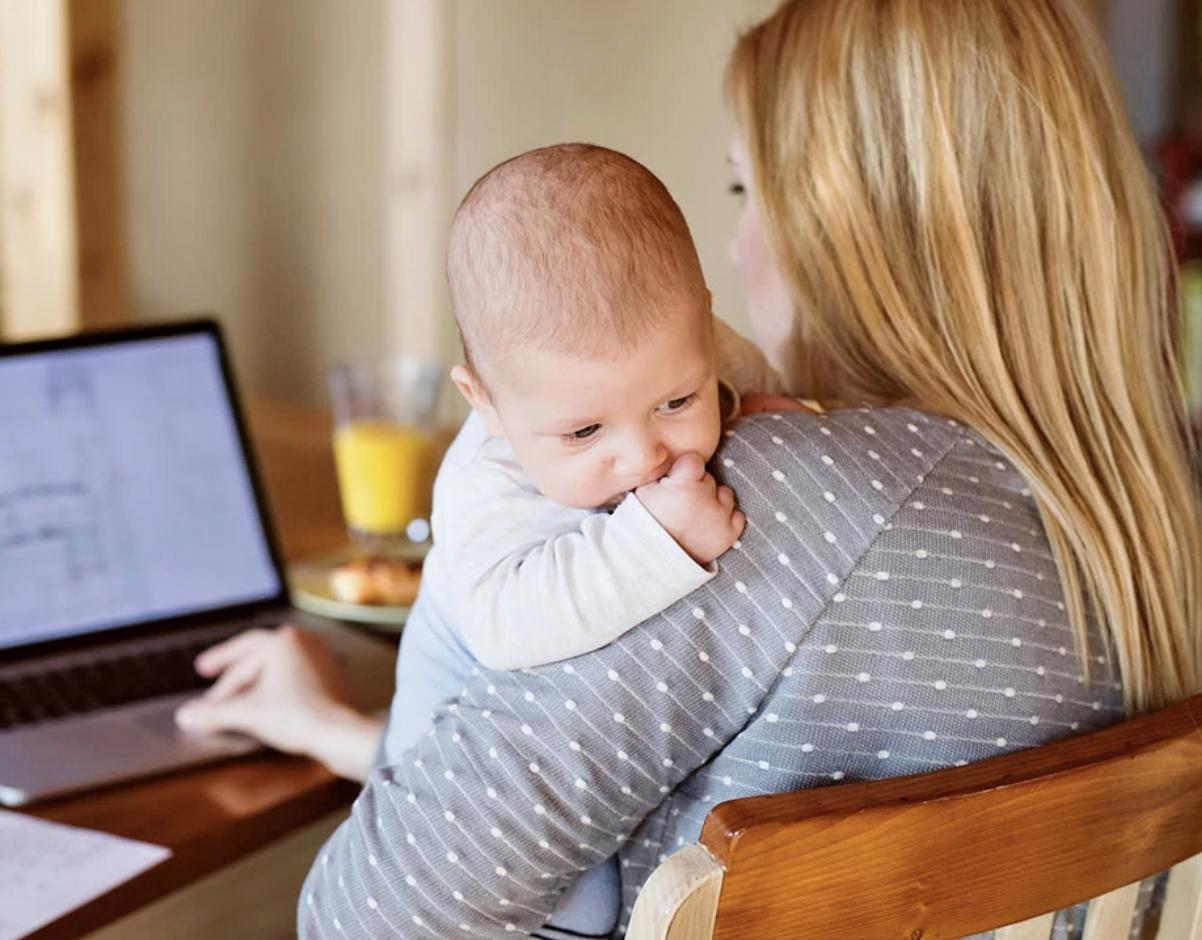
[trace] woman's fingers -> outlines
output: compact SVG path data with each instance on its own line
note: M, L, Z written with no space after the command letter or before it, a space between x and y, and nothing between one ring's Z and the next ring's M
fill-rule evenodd
M254 723L245 702L237 697L228 701L210 702L203 699L194 700L180 707L176 712L176 721L179 726L190 732L214 732L233 731L254 734Z
M332 746L322 730L347 698L340 694L343 679L325 641L319 635L296 627L284 626L274 630L251 630L200 654L197 664L198 671L218 677L206 693L181 706L176 713L177 724L191 732L239 731L277 749L291 753L322 753Z
M263 663L255 649L247 657L229 664L214 683L202 696L203 700L213 703L222 702L234 696L254 684L261 672Z
M211 677L223 672L229 665L242 659L254 650L272 639L273 633L260 628L254 628L238 634L199 653L194 660L194 667L199 674L206 677Z

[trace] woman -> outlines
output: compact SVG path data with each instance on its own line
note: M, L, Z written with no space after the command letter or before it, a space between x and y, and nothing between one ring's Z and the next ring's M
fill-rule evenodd
M873 408L741 421L715 460L748 516L747 532L709 585L603 650L558 666L514 674L482 674L439 713L427 739L370 775L349 821L332 836L309 876L300 906L301 937L528 933L538 928L575 873L618 851L627 907L656 862L696 834L709 807L724 798L946 767L1098 727L1202 689L1200 504L1186 419L1174 371L1167 241L1099 45L1073 0L795 0L739 41L728 74L739 133L730 156L747 199L734 244L758 340L801 393Z
M730 64L729 87L741 133L732 162L753 180L736 244L762 258L761 227L779 264L765 268L771 305L788 296L801 311L786 341L773 332L786 319L751 302L752 318L767 316L756 337L780 359L802 350L788 371L797 389L856 403L917 403L923 410L960 419L1000 447L1030 483L1060 571L1076 639L1084 647L1086 612L1092 606L1106 625L1132 712L1167 704L1202 688L1199 620L1202 558L1196 468L1175 365L1171 248L1100 44L1078 3L1044 1L1016 4L902 0L886 3L803 2L790 5L741 40ZM779 269L784 290L770 282Z

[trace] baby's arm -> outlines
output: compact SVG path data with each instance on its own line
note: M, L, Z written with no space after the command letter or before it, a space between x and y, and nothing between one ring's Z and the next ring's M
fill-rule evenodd
M472 495L457 501L456 521L446 527L454 533L442 536L457 583L456 617L472 654L489 668L506 669L529 667L574 657L604 646L650 616L660 612L714 576L711 563L729 547L742 531L743 519L728 488L718 488L695 454L679 461L666 478L627 497L612 514L587 513L558 506L528 487L511 480L503 493L495 469L490 484L470 488Z

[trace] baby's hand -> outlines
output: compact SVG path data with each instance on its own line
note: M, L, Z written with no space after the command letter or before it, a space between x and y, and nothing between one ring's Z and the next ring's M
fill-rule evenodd
M666 475L658 481L638 488L635 492L636 497L658 522L698 564L707 565L729 549L742 533L745 523L744 513L736 509L733 491L728 486L717 486L713 476L706 471L704 461L696 454L686 454L676 460Z

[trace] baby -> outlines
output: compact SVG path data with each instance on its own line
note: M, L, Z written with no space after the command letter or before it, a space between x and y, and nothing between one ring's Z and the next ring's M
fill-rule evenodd
M434 489L433 548L425 563L421 592L401 649L402 673L422 676L415 700L436 700L456 695L473 660L493 669L525 668L567 659L604 646L714 577L717 560L740 536L745 521L729 488L717 485L704 466L719 445L723 421L737 416L740 392L781 392L780 380L756 348L714 317L695 247L681 212L658 178L629 157L598 147L572 143L529 152L497 166L472 186L453 219L447 257L448 280L467 362L451 374L473 410L443 461ZM612 866L590 870L565 897L552 923L576 932L607 933L617 920L617 877ZM385 746L392 758L428 727L429 709L406 706L410 690L401 682ZM446 649L467 649L452 667ZM414 629L418 617L429 618L429 630Z

